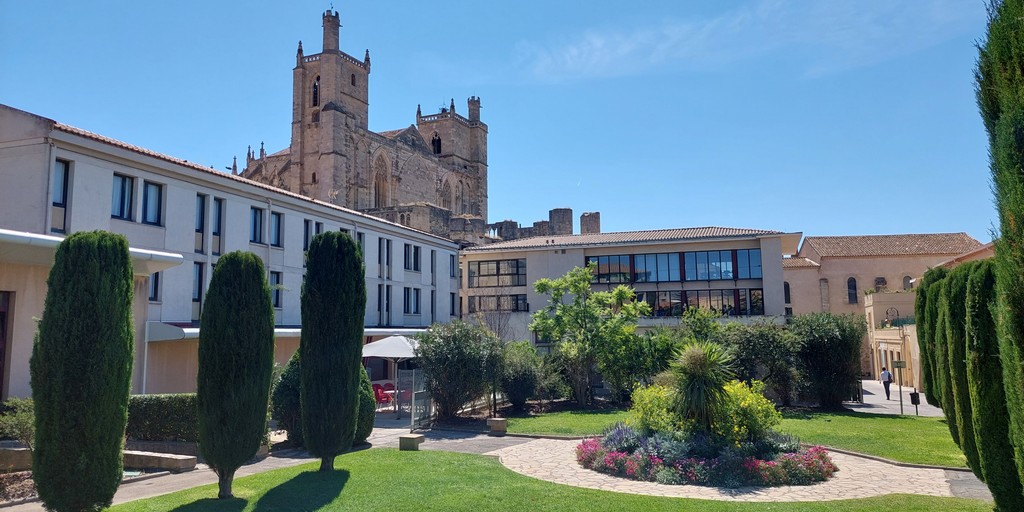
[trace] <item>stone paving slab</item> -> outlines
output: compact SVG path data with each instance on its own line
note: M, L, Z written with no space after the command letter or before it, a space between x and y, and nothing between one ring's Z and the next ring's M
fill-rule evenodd
M574 450L579 441L567 440L537 439L529 442L496 450L485 454L498 456L503 465L518 473L543 480L579 487L646 495L734 501L769 502L819 501L864 498L895 493L904 493L937 496L953 496L944 470L901 467L850 455L829 452L839 471L829 481L807 486L795 486L724 489L687 485L666 485L620 478L585 469L576 462Z

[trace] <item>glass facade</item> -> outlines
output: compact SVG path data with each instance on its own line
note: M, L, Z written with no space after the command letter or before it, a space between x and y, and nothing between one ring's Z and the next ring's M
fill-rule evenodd
M663 253L661 254L639 254L634 256L633 278L634 282L680 282L680 274L679 253Z
M627 255L614 255L610 256L592 256L587 258L587 264L595 264L593 283L626 283L630 282L631 273L630 268L630 257Z
M512 295L490 296L469 296L467 299L469 313L497 311L519 311L524 312L529 311L529 309L525 294L514 294Z
M468 263L468 288L516 286L527 286L526 259L510 259L508 260L484 261L472 261Z

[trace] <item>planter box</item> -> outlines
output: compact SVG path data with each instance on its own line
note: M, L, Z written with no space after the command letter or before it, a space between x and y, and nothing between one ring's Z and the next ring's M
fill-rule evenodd
M23 471L31 469L32 459L31 451L27 448L0 448L0 472Z

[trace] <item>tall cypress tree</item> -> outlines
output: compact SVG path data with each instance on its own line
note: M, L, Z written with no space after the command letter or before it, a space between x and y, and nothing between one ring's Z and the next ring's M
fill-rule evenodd
M220 257L213 273L202 311L198 354L197 401L199 412L199 445L204 458L219 477L219 499L232 498L232 484L235 471L256 453L265 435L274 350L274 315L264 265L258 256L249 252L235 251Z
M983 479L992 493L998 511L1015 511L1024 510L1024 491L1013 460L1007 455L1013 453L1009 440L1009 429L998 342L993 314L995 302L995 279L992 261L979 261L969 277L966 296L966 338L969 393L973 408L972 421Z
M929 270L925 273L917 290L915 300L915 315L919 320L917 327L922 380L922 389L929 404L938 407L940 402L940 395L935 384L935 377L934 329L937 313L938 299L929 294L930 287L936 281L945 277L947 270L943 267L938 267Z
M967 294L968 279L975 263L969 262L956 267L946 279L947 284L941 307L946 308L947 313L946 332L946 343L948 352L949 394L953 399L947 405L951 410L952 419L956 424L959 437L958 443L966 458L969 466L980 479L982 477L972 421L972 407L967 379L966 353L967 347L965 336L966 314L965 298Z
M930 287L929 294L933 294L938 300L937 314L934 326L934 337L935 341L934 352L936 365L934 373L936 378L936 386L939 393L939 400L947 422L953 440L960 448L961 440L955 417L955 403L953 399L949 367L949 349L947 343L947 325L949 321L949 312L948 302L944 299L948 284L948 278L936 282Z
M304 443L308 451L321 459L320 471L332 471L335 457L351 448L358 418L360 366L366 298L363 258L360 247L345 233L327 232L313 238L307 254L307 268L301 294L302 326L300 343L301 375L300 389Z
M1009 432L1020 479L1024 482L1024 175L1021 171L1024 166L1024 54L1024 32L1020 28L1020 20L1024 18L1024 0L994 0L990 3L987 38L979 47L979 55L975 72L979 110L989 138L993 187L1000 224L1000 235L995 244L995 266L998 312L998 330L1005 389L1010 426Z
M71 234L58 246L47 283L48 289L38 333L30 362L31 382L35 411L36 440L33 455L33 477L38 494L48 509L59 511L97 510L109 506L123 475L122 454L133 360L134 327L132 319L133 277L127 240L121 235L97 231Z

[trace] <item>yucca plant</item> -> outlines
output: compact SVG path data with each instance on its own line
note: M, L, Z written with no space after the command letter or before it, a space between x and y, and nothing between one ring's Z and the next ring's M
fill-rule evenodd
M690 340L680 351L673 366L673 371L676 375L677 387L675 410L684 419L693 421L696 427L708 432L712 431L713 421L724 400L725 394L724 387L734 376L732 357L725 347L717 343L706 341Z

